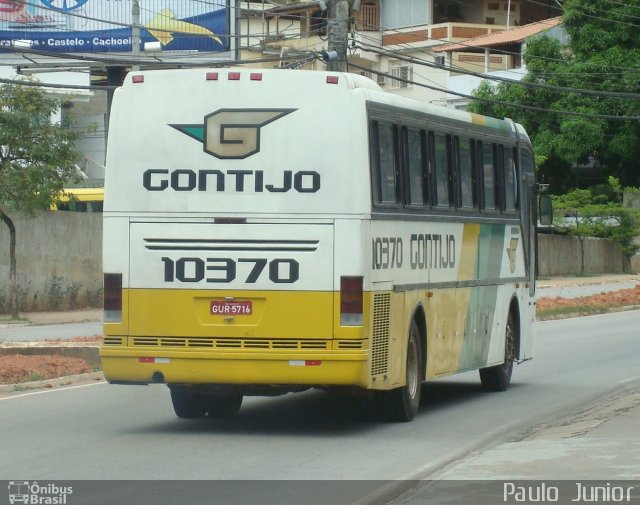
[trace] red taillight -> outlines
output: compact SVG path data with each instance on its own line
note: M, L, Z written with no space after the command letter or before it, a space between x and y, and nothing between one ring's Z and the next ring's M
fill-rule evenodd
M206 75L206 80L218 80L218 72L208 72Z
M144 75L133 75L132 78L132 82L135 83L143 83L144 81Z
M261 81L262 79L262 73L251 73L250 76L250 80L255 81Z
M104 273L104 322L121 322L122 318L122 274L114 274Z
M228 75L228 80L240 80L240 76L241 76L240 72L229 72Z
M338 84L339 79L338 76L327 76L326 81L326 83L331 84Z
M340 282L340 324L344 326L358 326L363 324L363 276L342 276Z

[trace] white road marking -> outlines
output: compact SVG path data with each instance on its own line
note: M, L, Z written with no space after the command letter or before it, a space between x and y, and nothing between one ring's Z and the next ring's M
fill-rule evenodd
M101 381L99 382L79 385L48 389L41 390L15 395L11 395L4 397L0 397L0 401L26 397L55 392L64 391L72 389L88 387L92 386L108 384L106 381Z

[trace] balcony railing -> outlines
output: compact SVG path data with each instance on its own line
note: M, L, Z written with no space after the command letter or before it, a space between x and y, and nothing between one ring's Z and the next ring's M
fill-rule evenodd
M458 22L452 22L448 23L443 23L417 26L395 30L385 30L383 33L383 46L402 44L406 44L413 43L423 45L432 45L439 44L443 42L455 42L471 38L498 32L504 31L505 27L496 25L474 24Z
M364 31L380 31L380 10L378 5L374 4L362 4L356 15L355 21L358 29Z

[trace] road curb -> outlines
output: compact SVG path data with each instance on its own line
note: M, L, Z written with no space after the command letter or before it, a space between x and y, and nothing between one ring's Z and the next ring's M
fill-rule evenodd
M10 396L13 394L19 394L27 392L33 392L41 390L45 390L61 388L78 385L86 383L92 383L101 381L105 381L104 374L100 371L81 374L66 376L38 381L20 383L12 384L0 385L0 396Z
M91 363L99 363L99 344L90 344L82 345L66 343L59 343L51 344L39 342L26 342L24 343L10 343L0 344L0 356L17 355L52 355L57 356L81 358Z

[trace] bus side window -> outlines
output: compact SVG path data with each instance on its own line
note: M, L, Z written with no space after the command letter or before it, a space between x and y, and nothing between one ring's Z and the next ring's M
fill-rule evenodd
M518 181L515 148L504 146L503 167L504 192L505 196L505 210L513 212L518 208Z
M423 206L428 200L425 196L427 193L427 189L424 166L424 131L415 129L410 129L403 127L403 145L406 192L406 204L416 206Z
M464 138L461 140L457 135L454 139L454 154L456 162L457 172L458 193L457 198L459 207L471 209L475 206L473 187L474 187L473 172L473 166L472 153L473 141Z
M435 198L435 204L439 207L448 207L450 202L450 184L449 161L449 145L450 136L443 134L431 132L431 145L433 154L434 166Z
M480 167L481 169L481 194L482 208L492 210L496 208L496 189L494 153L494 146L490 143L478 142L479 149L478 149L481 159Z
M385 204L395 204L398 202L397 191L396 160L395 137L396 128L391 124L374 121L372 124L372 141L371 145L372 155L372 169L373 199L374 203Z

